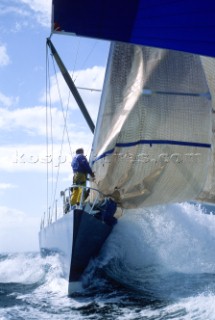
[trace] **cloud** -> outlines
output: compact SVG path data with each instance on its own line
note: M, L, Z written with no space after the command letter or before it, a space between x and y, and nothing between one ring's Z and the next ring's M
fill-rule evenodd
M84 69L86 70L81 70L74 72L69 72L71 77L74 79L75 84L77 88L85 88L83 89L79 89L79 92L84 103L93 120L96 121L101 95L100 89L102 89L103 85L104 78L105 72L105 67L97 66L93 66L95 67ZM50 98L52 103L59 103L61 100L65 108L68 104L69 99L69 106L71 109L75 109L79 108L74 98L70 92L69 94L69 89L62 76L59 71L55 76L50 77ZM41 99L41 102L45 102L45 98L46 96L44 92ZM91 89L93 90L84 90L85 89ZM93 91L94 88L97 91Z
M13 2L13 1L9 3L8 2L7 0L2 0L2 2L0 4L0 15L7 15L12 14L19 15L23 17L24 16L29 16L29 12L25 10L24 9L17 6L17 3Z
M50 28L51 16L51 0L9 0L11 1L5 0L1 0L0 7L0 15L14 15L15 18L20 17L25 18L24 20L19 22L15 22L12 28L13 32L19 31L22 26L26 26L31 24L32 26L35 24L35 20L42 26Z
M36 19L40 25L47 27L50 27L51 17L51 0L20 0L20 2L26 4L35 14Z
M81 70L74 73L74 77L76 86L78 87L87 88L91 89L102 90L104 79L105 71L105 67L98 66L94 66L94 67L86 69L87 70ZM83 90L79 90L80 93L84 102L85 102L87 108L91 116L94 121L96 120L101 96L101 92L95 91Z
M0 7L0 16L6 16L5 17L5 19L7 19L7 23L3 23L0 25L0 29L1 33L3 33L7 34L12 32L16 33L22 29L22 27L27 27L31 22L32 24L32 14L29 9L24 7L24 5L20 5L20 1L18 0L10 0L10 3L6 0L1 0ZM11 18L9 20L8 17L9 17ZM4 21L4 17L3 17L3 21ZM16 20L19 19L19 21Z
M19 99L18 97L14 98L15 97L10 97L6 96L2 93L0 91L0 104L1 102L4 106L9 107L17 103Z
M8 65L10 63L10 59L7 53L7 49L5 45L0 45L0 67L2 67Z
M75 140L75 146L82 141L87 141L87 142L91 139L91 135L89 135L89 132L83 124L83 128L75 123L77 119L73 119L74 123L70 118L70 121L67 120L67 128L68 136L64 128L64 117L61 111L54 107L50 110L48 110L48 119L47 128L46 130L46 113L47 109L43 106L35 106L35 107L11 110L0 108L0 131L5 133L12 132L17 136L12 139L18 141L21 131L29 136L33 137L38 138L38 136L43 137L47 137L47 131L48 129L48 134L49 140L52 140L56 142L61 142L64 132L64 142L68 141L69 136L70 143L74 143ZM50 118L50 111L51 113L51 121Z
M0 190L10 189L17 188L17 186L9 183L0 183Z
M30 135L35 135L46 136L46 107L42 106L37 106L33 107L19 109L11 110L0 108L0 130L9 131L13 131L22 129ZM61 138L62 134L62 129L64 124L62 112L53 107L52 111L52 120L54 124L55 129L53 133L55 138ZM1 100L1 95L0 98Z
M46 116L47 108L44 106L35 106L33 107L21 108L13 110L9 110L4 108L0 108L0 131L4 130L5 132L18 130L22 130L29 135L34 136L46 136ZM50 97L52 108L48 110L48 118L50 119L48 125L50 129L52 121L53 128L52 133L54 139L61 140L64 127L64 117L60 105L62 101L62 108L67 109L68 101L69 99L69 109L78 109L77 103L72 95L69 91L68 87L63 78L60 72L56 76L52 76L50 80ZM100 90L103 85L105 69L104 67L94 66L94 67L75 72L73 76L77 87ZM81 96L91 117L95 124L97 117L98 109L100 101L101 93L102 92L86 90L79 90ZM70 113L70 118L67 122L67 128L70 133L71 139L80 137L81 139L85 137L85 130L77 126L77 118L73 118ZM18 98L8 97L0 92L0 101L3 105L8 107L14 104ZM40 101L45 104L46 96L44 92ZM78 114L82 117L81 112ZM51 132L49 128L49 136ZM73 135L72 132L76 132Z

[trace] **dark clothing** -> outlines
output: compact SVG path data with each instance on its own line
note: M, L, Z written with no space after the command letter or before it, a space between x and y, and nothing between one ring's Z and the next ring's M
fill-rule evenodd
M81 153L82 154L76 154L76 155L73 159L71 165L72 166L74 175L73 180L73 184L76 185L82 186L86 186L87 174L90 174L93 178L94 176L94 175L85 156ZM77 186L76 188L74 185L71 200L71 205L74 205L81 202L81 195L85 193L85 189Z
M73 159L71 165L73 169L74 174L75 173L80 172L78 173L83 173L93 175L93 173L86 158L83 154L77 154Z

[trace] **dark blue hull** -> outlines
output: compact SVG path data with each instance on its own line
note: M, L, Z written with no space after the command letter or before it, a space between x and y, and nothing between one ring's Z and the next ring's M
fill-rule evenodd
M70 212L55 222L40 231L39 236L41 254L49 254L55 252L59 253L62 263L65 277L69 283L68 293L70 294L82 288L81 281L82 276L90 260L98 255L105 241L111 232L113 227L80 209L76 209Z

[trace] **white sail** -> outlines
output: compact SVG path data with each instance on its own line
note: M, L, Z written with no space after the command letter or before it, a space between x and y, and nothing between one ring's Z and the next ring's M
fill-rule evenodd
M211 116L212 128L211 137L212 151L212 155L210 160L210 164L208 168L208 171L206 183L201 193L198 195L197 200L201 201L202 202L206 202L215 203L215 90L214 92L215 84L215 59L213 58L206 57L202 56L201 58L206 77L210 92L212 103Z
M96 174L96 180L97 188L106 195L111 195L122 207L129 208L195 199L204 188L208 174L208 168L211 162L211 139L212 127L211 116L212 102L207 79L200 56L175 51L151 48L119 43L114 43L111 48L94 140L91 159L93 163L93 169Z

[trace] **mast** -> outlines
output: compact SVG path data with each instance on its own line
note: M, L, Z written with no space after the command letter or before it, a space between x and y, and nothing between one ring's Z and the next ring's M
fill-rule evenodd
M61 72L63 77L66 82L78 105L90 129L92 133L94 133L95 127L95 126L91 118L83 101L72 79L67 70L58 53L54 46L49 38L47 40L47 44L49 47Z

